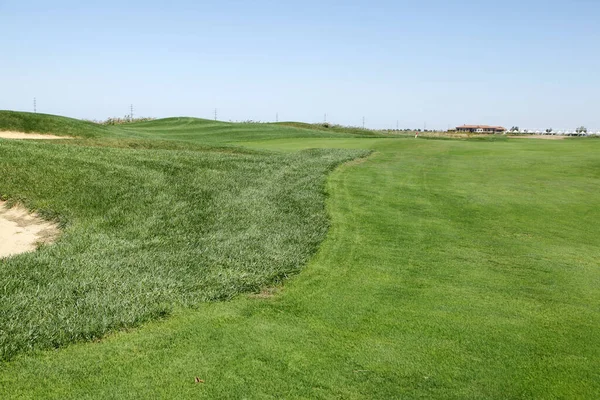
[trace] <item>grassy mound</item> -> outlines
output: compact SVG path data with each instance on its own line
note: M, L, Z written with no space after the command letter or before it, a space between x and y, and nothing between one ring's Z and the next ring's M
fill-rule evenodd
M52 115L0 110L0 130L33 133L43 133L84 138L150 139L223 145L229 143L266 140L280 138L292 139L297 138L343 138L369 136L374 136L368 131L357 129L323 129L317 124L288 123L274 124L252 123L233 123L186 117L177 117L117 125L103 125L92 122Z
M112 130L107 127L91 122L65 117L45 114L22 112L0 110L0 131L12 131L30 133L34 133L51 134L59 136L67 136L82 137L86 138L104 136L108 134Z
M216 121L194 118L181 118L168 118L126 125L122 126L124 134L128 136L185 141L198 141L204 143L215 143L219 144L285 138L289 139L300 138L332 138L357 137L356 133L332 130L328 131L315 128L310 129L305 126L290 126L282 124L244 123L235 123Z
M205 301L228 299L241 292L258 290L300 270L324 237L328 224L324 208L324 178L339 163L357 157L361 152L337 150L311 150L289 155L253 151L208 149L189 143L148 139L154 134L167 138L172 130L193 140L212 135L197 128L207 124L213 127L221 125L197 120L162 120L127 128L145 139L128 139L125 132L59 117L42 116L29 122L16 112L12 129L74 134L97 138L66 144L27 143L16 141L0 141L0 197L37 209L41 215L58 220L65 231L57 243L36 252L0 260L0 359L6 360L26 350L61 346L70 342L97 338L112 330L133 326L169 313L176 305L193 306ZM4 122L13 113L3 113ZM116 131L124 139L114 139ZM110 138L96 137L105 132Z
M371 130L359 127L337 125L326 123L313 123L291 122L281 122L276 125L284 127L291 127L308 130L315 130L325 132L351 135L357 137L385 137L385 135L380 131Z

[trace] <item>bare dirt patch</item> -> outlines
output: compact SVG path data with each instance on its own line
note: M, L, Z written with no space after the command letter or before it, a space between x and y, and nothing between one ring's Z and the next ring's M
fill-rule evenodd
M257 299L269 299L273 298L276 294L280 292L281 289L276 287L266 287L268 288L264 288L258 293L254 293L249 295L250 298Z
M40 140L47 140L68 139L74 139L71 137L63 136L59 136L48 134L28 133L9 131L0 131L0 138L5 139L14 139L25 140L29 139L31 140L35 139Z
M59 232L58 225L44 220L35 214L31 214L24 208L18 206L7 209L5 202L0 201L0 258L8 257L18 254L36 250L39 245L51 243L58 237Z

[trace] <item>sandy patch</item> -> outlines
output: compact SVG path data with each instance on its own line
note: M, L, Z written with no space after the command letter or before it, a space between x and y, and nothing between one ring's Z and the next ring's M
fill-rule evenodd
M41 244L50 243L54 241L59 233L57 225L42 219L36 215L30 213L25 209L21 207L13 207L9 209L6 207L4 202L0 201L0 258L2 258L26 252L33 251Z
M507 137L511 138L524 139L535 139L556 140L561 140L565 139L565 136L551 135L530 135L516 136L510 135Z
M0 138L5 139L40 139L45 140L68 139L73 139L72 137L60 136L46 134L28 133L9 131L0 131Z
M280 292L281 289L276 287L269 287L271 288L266 288L262 289L259 293L250 294L249 297L253 299L269 299L273 298L276 294Z

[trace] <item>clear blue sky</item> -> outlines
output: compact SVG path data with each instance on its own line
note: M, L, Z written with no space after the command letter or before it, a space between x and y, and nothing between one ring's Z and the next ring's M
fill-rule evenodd
M559 130L583 125L600 129L600 0L412 1L268 1L264 0L246 1L46 1L0 0L0 109L31 110L36 96L39 112L94 119L126 115L132 102L137 115L158 117L175 116L211 117L217 107L219 120L274 120L278 111L280 120L322 121L326 112L329 122L360 126L364 115L369 128L406 127L444 128L465 123L499 124L534 129L552 127Z

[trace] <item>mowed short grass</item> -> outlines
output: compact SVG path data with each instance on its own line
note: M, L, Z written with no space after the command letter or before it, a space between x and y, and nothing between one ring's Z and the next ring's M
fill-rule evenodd
M600 232L599 219L600 141L470 141L304 137L245 143L258 149L284 149L290 157L301 157L305 148L361 148L375 151L368 158L352 161L332 173L327 182L327 207L332 227L317 254L300 274L259 296L242 295L225 302L200 304L195 311L179 307L171 318L147 324L133 332L118 333L97 343L81 343L59 350L22 355L0 367L0 397L11 398L549 398L596 398L600 396Z

